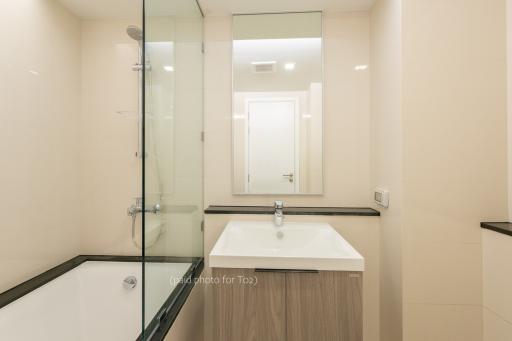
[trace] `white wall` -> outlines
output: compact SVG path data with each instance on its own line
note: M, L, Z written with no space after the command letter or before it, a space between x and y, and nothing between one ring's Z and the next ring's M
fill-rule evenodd
M380 341L398 341L402 339L402 128L401 83L401 0L381 0L373 7L371 15L371 62L370 66L371 78L371 160L372 188L381 187L390 191L390 205L388 209L378 209L381 213L380 256Z
M367 65L369 61L369 13L326 13L324 17L324 145L324 182L325 192L323 196L277 196L285 199L286 205L335 206L369 206L370 155L369 136L370 132L369 113L369 70L358 71L353 70L356 65ZM231 17L205 17L205 129L206 133L205 152L205 205L237 204L242 205L270 205L278 197L274 196L232 196L231 103Z
M0 38L4 47L0 57L0 101L2 105L0 116L0 151L2 156L0 184L2 195L0 202L1 223L0 230L2 245L0 249L0 292L50 268L78 254L79 250L78 143L77 139L80 107L80 22L56 1L40 0L2 1L2 19L0 23Z

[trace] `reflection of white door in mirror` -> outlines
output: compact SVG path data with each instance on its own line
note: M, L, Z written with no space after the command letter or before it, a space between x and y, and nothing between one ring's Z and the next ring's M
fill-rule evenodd
M297 193L299 189L299 167L298 162L299 142L298 115L299 111L297 99L266 99L261 98L247 100L246 107L247 113L246 140L246 192L254 194L268 194L272 193L289 194Z

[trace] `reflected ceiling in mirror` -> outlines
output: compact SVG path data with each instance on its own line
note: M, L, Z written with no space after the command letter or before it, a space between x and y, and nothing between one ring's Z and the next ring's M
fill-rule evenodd
M254 15L236 15L233 19L233 110L232 114L233 156L233 193L238 194L276 194L285 195L308 194L321 194L323 190L323 109L322 40L322 15L318 12L305 13L268 14Z

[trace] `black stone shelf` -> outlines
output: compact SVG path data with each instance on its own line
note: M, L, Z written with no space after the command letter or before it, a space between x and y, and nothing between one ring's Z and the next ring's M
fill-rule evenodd
M482 222L480 225L482 228L487 229L503 234L507 235L512 236L512 223L508 222Z
M284 206L284 215L311 215L344 216L380 216L380 212L371 208L330 207L288 207ZM274 207L270 206L221 206L213 205L215 206L209 206L205 211L206 214L266 214L270 215L274 213Z

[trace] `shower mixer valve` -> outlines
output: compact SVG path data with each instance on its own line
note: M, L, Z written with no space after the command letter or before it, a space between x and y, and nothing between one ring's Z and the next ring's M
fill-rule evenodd
M140 248L136 241L136 218L138 213L150 213L157 214L161 212L161 207L159 203L154 204L151 208L143 208L142 202L142 198L135 198L136 200L135 204L133 204L127 209L127 213L131 218L131 230L132 240L135 245Z
M161 210L160 204L156 203L158 204L153 205L153 207L143 209L142 204L142 198L136 198L136 203L131 205L128 209L127 212L128 215L133 217L140 213L144 212L145 213L149 213L158 214Z

